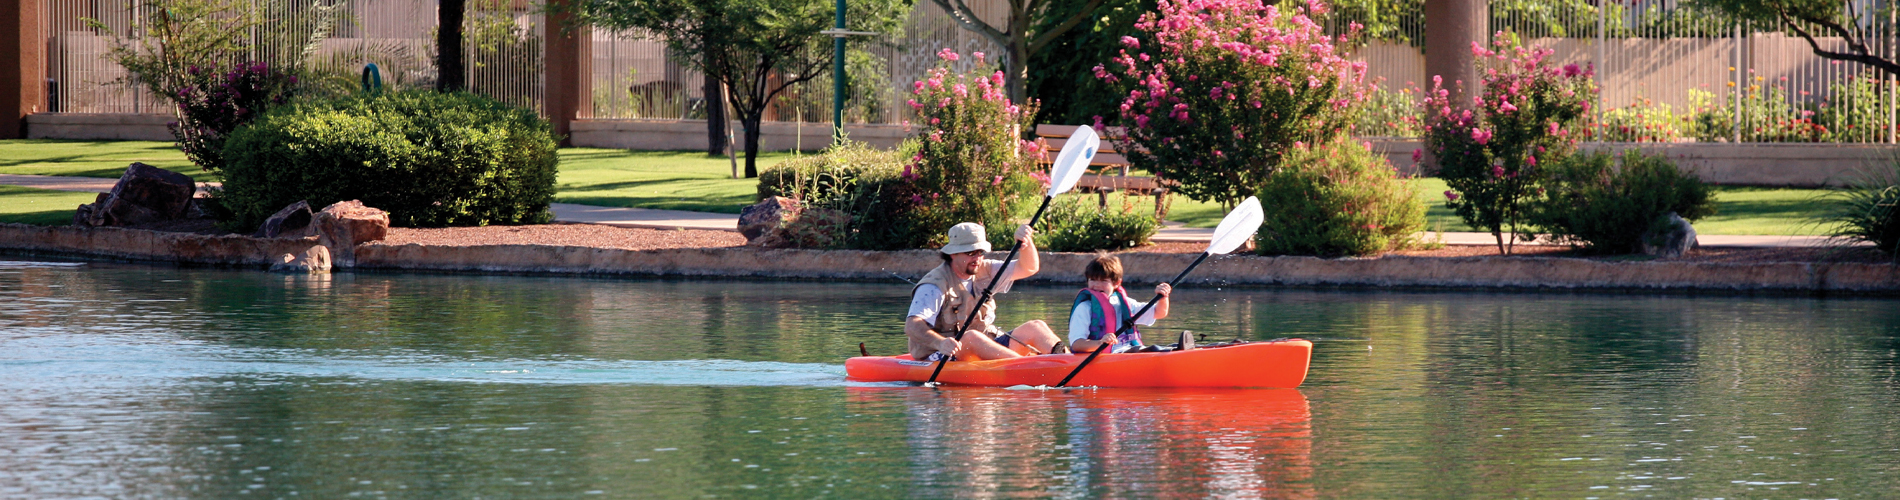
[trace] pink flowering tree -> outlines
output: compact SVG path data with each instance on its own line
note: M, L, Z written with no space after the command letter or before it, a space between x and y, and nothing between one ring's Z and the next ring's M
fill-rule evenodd
M1157 12L1144 15L1135 27L1153 35L1153 42L1145 45L1133 37L1123 37L1124 50L1111 63L1094 68L1097 78L1119 83L1126 92L1117 122L1127 129L1120 148L1134 166L1180 183L1176 191L1192 199L1218 202L1226 208L1251 195L1280 164L1283 153L1299 144L1314 144L1346 131L1353 122L1354 104L1364 97L1364 64L1343 59L1325 29L1311 17L1326 14L1325 4L1312 0L1301 6L1263 4L1260 0L1160 0Z
M915 113L917 132L905 149L913 152L902 167L899 204L905 205L902 242L894 246L914 248L941 245L945 230L957 223L969 221L984 223L993 244L1008 246L1018 217L1038 200L1036 193L1047 179L1037 167L1041 153L1035 144L1019 138L1033 125L1034 103L1013 103L1007 96L1006 75L985 64L982 52L970 54L978 61L970 72L953 72L950 65L962 56L946 48L938 53L943 62L912 85L909 103Z
M1469 106L1455 106L1440 77L1434 75L1433 88L1421 103L1426 129L1425 150L1414 153L1415 159L1429 152L1432 158L1425 166L1447 182L1446 203L1470 226L1491 231L1502 253L1510 254L1515 239L1530 237L1518 233L1535 199L1542 194L1540 166L1563 160L1576 150L1576 144L1588 130L1587 116L1597 91L1589 68L1573 65L1556 68L1544 62L1552 50L1522 46L1514 35L1498 32L1490 48L1474 42L1471 48L1481 70L1481 90Z

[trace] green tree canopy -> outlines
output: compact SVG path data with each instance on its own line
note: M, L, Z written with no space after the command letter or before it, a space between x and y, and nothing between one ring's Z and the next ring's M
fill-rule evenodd
M756 160L761 121L772 100L792 86L816 78L831 60L830 37L819 32L831 28L835 13L834 0L581 0L552 7L558 10L572 10L580 22L615 30L640 30L665 42L677 61L723 83L730 89L733 107L745 129L746 177L757 177ZM910 10L911 0L847 0L847 30L895 33Z

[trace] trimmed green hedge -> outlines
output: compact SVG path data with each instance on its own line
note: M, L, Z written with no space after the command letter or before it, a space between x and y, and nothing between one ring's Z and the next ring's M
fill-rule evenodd
M1533 205L1527 220L1540 232L1549 234L1552 240L1599 253L1640 253L1643 236L1672 212L1691 222L1715 214L1714 189L1691 173L1683 171L1661 154L1651 155L1633 149L1616 156L1603 152L1591 152L1574 155L1551 165L1545 173L1546 197Z
M255 227L280 208L305 199L315 208L352 198L390 213L392 226L428 227L547 223L553 219L550 209L558 163L556 138L549 123L530 112L476 94L406 91L368 94L277 107L229 136L224 149L223 190L218 196L225 213L221 223L227 230L244 231Z
M1408 180L1400 178L1385 158L1343 134L1326 144L1296 147L1288 151L1280 167L1255 191L1265 210L1265 219L1255 238L1258 253L1265 255L1308 255L1329 257L1373 255L1414 245L1414 235L1425 226L1425 208Z

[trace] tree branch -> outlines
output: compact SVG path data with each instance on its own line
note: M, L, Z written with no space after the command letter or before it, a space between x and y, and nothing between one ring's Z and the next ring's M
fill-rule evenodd
M1818 56L1828 59L1855 62L1878 68L1892 74L1900 75L1900 64L1869 54L1866 46L1855 38L1853 33L1836 23L1822 19L1782 11L1777 13L1783 24L1792 29L1810 45L1812 51ZM1828 51L1821 48L1813 35L1794 21L1798 18L1802 21L1813 23L1827 28L1841 36L1855 52L1853 53Z
M967 5L964 0L931 0L936 4L964 29L976 32L982 35L1001 46L1008 47L1007 36L999 30L989 25L976 16ZM955 1L954 7L948 2Z
M1104 0L1091 0L1078 13L1047 32L1038 34L1035 40L1029 44L1027 52L1031 54L1039 53L1044 46L1053 41L1060 35L1072 29L1089 16L1102 4Z

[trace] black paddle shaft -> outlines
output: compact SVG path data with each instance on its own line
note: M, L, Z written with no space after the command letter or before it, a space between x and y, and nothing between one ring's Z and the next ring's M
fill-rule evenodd
M959 324L953 338L960 341L966 328L974 322L981 310L982 306L992 298L994 289L997 282L1002 281L1009 267L1023 244L1023 240L1018 240L1012 248L977 302L964 321ZM1046 196L1028 224L1032 226L1038 222L1054 196ZM939 361L927 383L934 383L950 356L945 354Z
M1131 318L1120 326L1116 332L1103 338L1104 344L1093 351L1074 370L1058 383L1055 387L1064 387L1091 362L1104 351L1110 350L1113 343L1111 339L1117 338L1124 332L1132 330L1135 321L1144 314L1161 299L1158 293L1155 299L1146 304L1138 311L1132 314ZM1184 270L1168 283L1173 284L1178 283L1190 272L1212 253L1204 252Z

